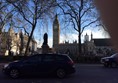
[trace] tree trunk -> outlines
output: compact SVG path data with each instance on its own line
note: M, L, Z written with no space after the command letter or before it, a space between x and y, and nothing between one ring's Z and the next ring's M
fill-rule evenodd
M25 52L24 56L27 56L30 43L30 41L32 38L33 33L35 28L35 24L33 27L32 25L32 30L30 35L28 39L28 41Z
M80 56L82 52L81 45L81 34L79 32L78 39L78 44L79 54Z

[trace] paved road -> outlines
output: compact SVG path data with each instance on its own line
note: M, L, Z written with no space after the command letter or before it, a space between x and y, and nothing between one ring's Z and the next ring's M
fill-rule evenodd
M16 80L15 78L15 80L7 77L3 75L1 71L0 72L0 83L118 83L118 68L104 68L102 65L98 64L91 65L89 64L77 64L76 66L76 70L77 70L75 74L68 76L64 79L60 79L53 77L29 77L20 78Z

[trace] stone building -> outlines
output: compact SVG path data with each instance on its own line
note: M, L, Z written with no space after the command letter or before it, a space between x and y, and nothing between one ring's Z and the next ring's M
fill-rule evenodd
M53 24L53 46L54 52L61 53L72 54L73 55L77 54L78 50L78 45L77 41L72 42L74 43L70 43L66 41L64 42L66 43L60 43L60 26L57 15L56 14Z
M57 45L59 45L60 37L60 27L57 15L56 14L55 19L53 23L53 47L55 51L58 51L59 50L59 46Z
M94 42L92 32L91 35L91 39L89 41L89 34L88 36L86 32L86 36L85 34L84 39L83 47L84 51L83 49L84 55L95 55L96 53L95 45Z
M100 39L93 39L95 47L96 55L99 56L108 56L116 52L115 51L115 50L111 42L111 39L109 38L103 38L105 39L102 38Z
M16 55L20 54L20 51L23 55L24 54L26 47L26 46L28 39L28 35L24 34L23 33L21 30L16 33L13 28L14 27L10 27L8 31L9 32L5 32L5 29L0 35L0 55L6 55L11 54L12 55ZM34 38L32 38L30 43L29 50L28 49L29 53L32 52L37 51L37 43Z
M91 32L90 39L89 41L89 34L88 36L86 32L86 35L84 37L84 43L82 43L82 54L85 55L106 55L110 52L111 54L112 50L113 52L112 45L110 42L110 38L105 38L101 39L103 38L95 39L94 40L93 35ZM65 43L61 43L59 42L60 40L60 27L57 15L56 14L53 24L53 48L55 52L60 53L64 53L74 55L74 56L78 54L78 45L77 41L75 41L72 43L66 42L65 40Z

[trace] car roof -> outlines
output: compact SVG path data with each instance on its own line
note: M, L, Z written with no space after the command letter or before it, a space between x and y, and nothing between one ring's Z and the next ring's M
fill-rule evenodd
M28 57L39 56L45 56L49 55L54 56L58 56L69 57L67 54L34 54L36 55L32 55Z
M118 53L116 53L114 54L110 56L113 57L118 56Z
M67 56L67 54L56 54L58 53L54 54L48 53L50 54L34 54L37 55L43 55L41 56L50 55L60 55Z

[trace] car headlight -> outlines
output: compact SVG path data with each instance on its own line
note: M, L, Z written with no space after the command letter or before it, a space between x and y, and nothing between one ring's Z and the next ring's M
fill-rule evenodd
M8 67L9 64L6 64L5 63L4 68Z
M109 59L105 59L105 61L109 61Z

